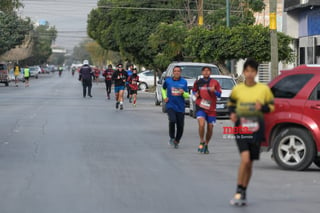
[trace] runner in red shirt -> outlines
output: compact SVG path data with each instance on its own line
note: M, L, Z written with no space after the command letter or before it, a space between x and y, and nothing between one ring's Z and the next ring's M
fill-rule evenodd
M103 74L103 75L105 78L106 89L107 95L107 99L110 100L110 96L112 83L112 76L114 72L113 68L112 70L112 66L110 63L108 66L108 69L105 70Z
M196 98L195 105L196 103L196 114L198 122L199 128L200 146L199 144L198 152L206 154L210 154L209 153L208 145L211 139L213 131L213 127L216 122L216 105L217 97L221 97L221 88L219 82L211 78L210 77L211 71L211 67L202 67L202 76L204 77L196 81L192 90L194 95ZM207 127L206 138L205 135L205 124L207 121Z
M137 94L138 88L139 76L137 74L137 69L135 68L134 67L132 71L133 73L130 77L129 75L128 81L130 89L130 95L129 100L131 104L132 101L132 96L133 98L133 104L134 108L136 106Z

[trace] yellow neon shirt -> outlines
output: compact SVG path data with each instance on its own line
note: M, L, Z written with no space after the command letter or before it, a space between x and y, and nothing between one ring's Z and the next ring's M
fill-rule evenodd
M255 108L256 102L260 102L261 104L269 107L271 113L274 109L274 98L272 93L270 89L267 85L260 83L256 83L256 84L252 86L248 86L243 83L240 84L234 87L231 93L229 103L228 101L228 106L233 107L235 107L235 110L236 114L240 117L245 116L243 117L252 116L263 117L263 112L260 110L256 110Z

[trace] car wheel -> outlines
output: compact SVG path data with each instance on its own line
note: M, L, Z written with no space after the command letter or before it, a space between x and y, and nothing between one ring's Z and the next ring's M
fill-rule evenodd
M309 135L308 131L300 128L288 128L283 131L275 138L275 142L273 146L273 152L274 158L277 164L284 169L301 171L307 169L310 165L314 159L315 155L315 145L313 141L313 138Z
M9 82L5 82L5 86L8 87L9 86Z
M141 83L139 84L139 88L141 91L145 91L147 88L147 84L145 83Z
M36 75L35 78L38 79L38 75Z
M163 100L162 102L162 112L165 113L166 113L166 104Z
M314 162L315 165L320 168L320 157L316 157L313 162Z
M155 105L158 106L160 105L160 101L159 103L157 96L157 93L155 93Z

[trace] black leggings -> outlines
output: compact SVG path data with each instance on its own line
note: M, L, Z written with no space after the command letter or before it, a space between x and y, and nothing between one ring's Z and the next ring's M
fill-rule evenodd
M82 83L83 87L83 97L87 96L86 95L86 89L88 86L88 95L91 96L92 81L91 79L83 79Z
M112 81L111 80L107 80L105 81L106 87L106 91L109 96L111 92Z
M169 135L171 139L175 139L175 141L180 142L181 139L183 134L184 126L184 118L185 116L183 112L177 112L172 109L168 109L167 111L169 122ZM177 129L176 135L175 136L175 131L176 127Z

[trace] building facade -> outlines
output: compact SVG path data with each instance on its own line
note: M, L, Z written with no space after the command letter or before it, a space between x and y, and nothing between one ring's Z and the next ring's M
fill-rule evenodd
M284 0L283 32L287 34L295 39L294 45L296 50L297 56L296 65L305 64L320 64L320 0Z

